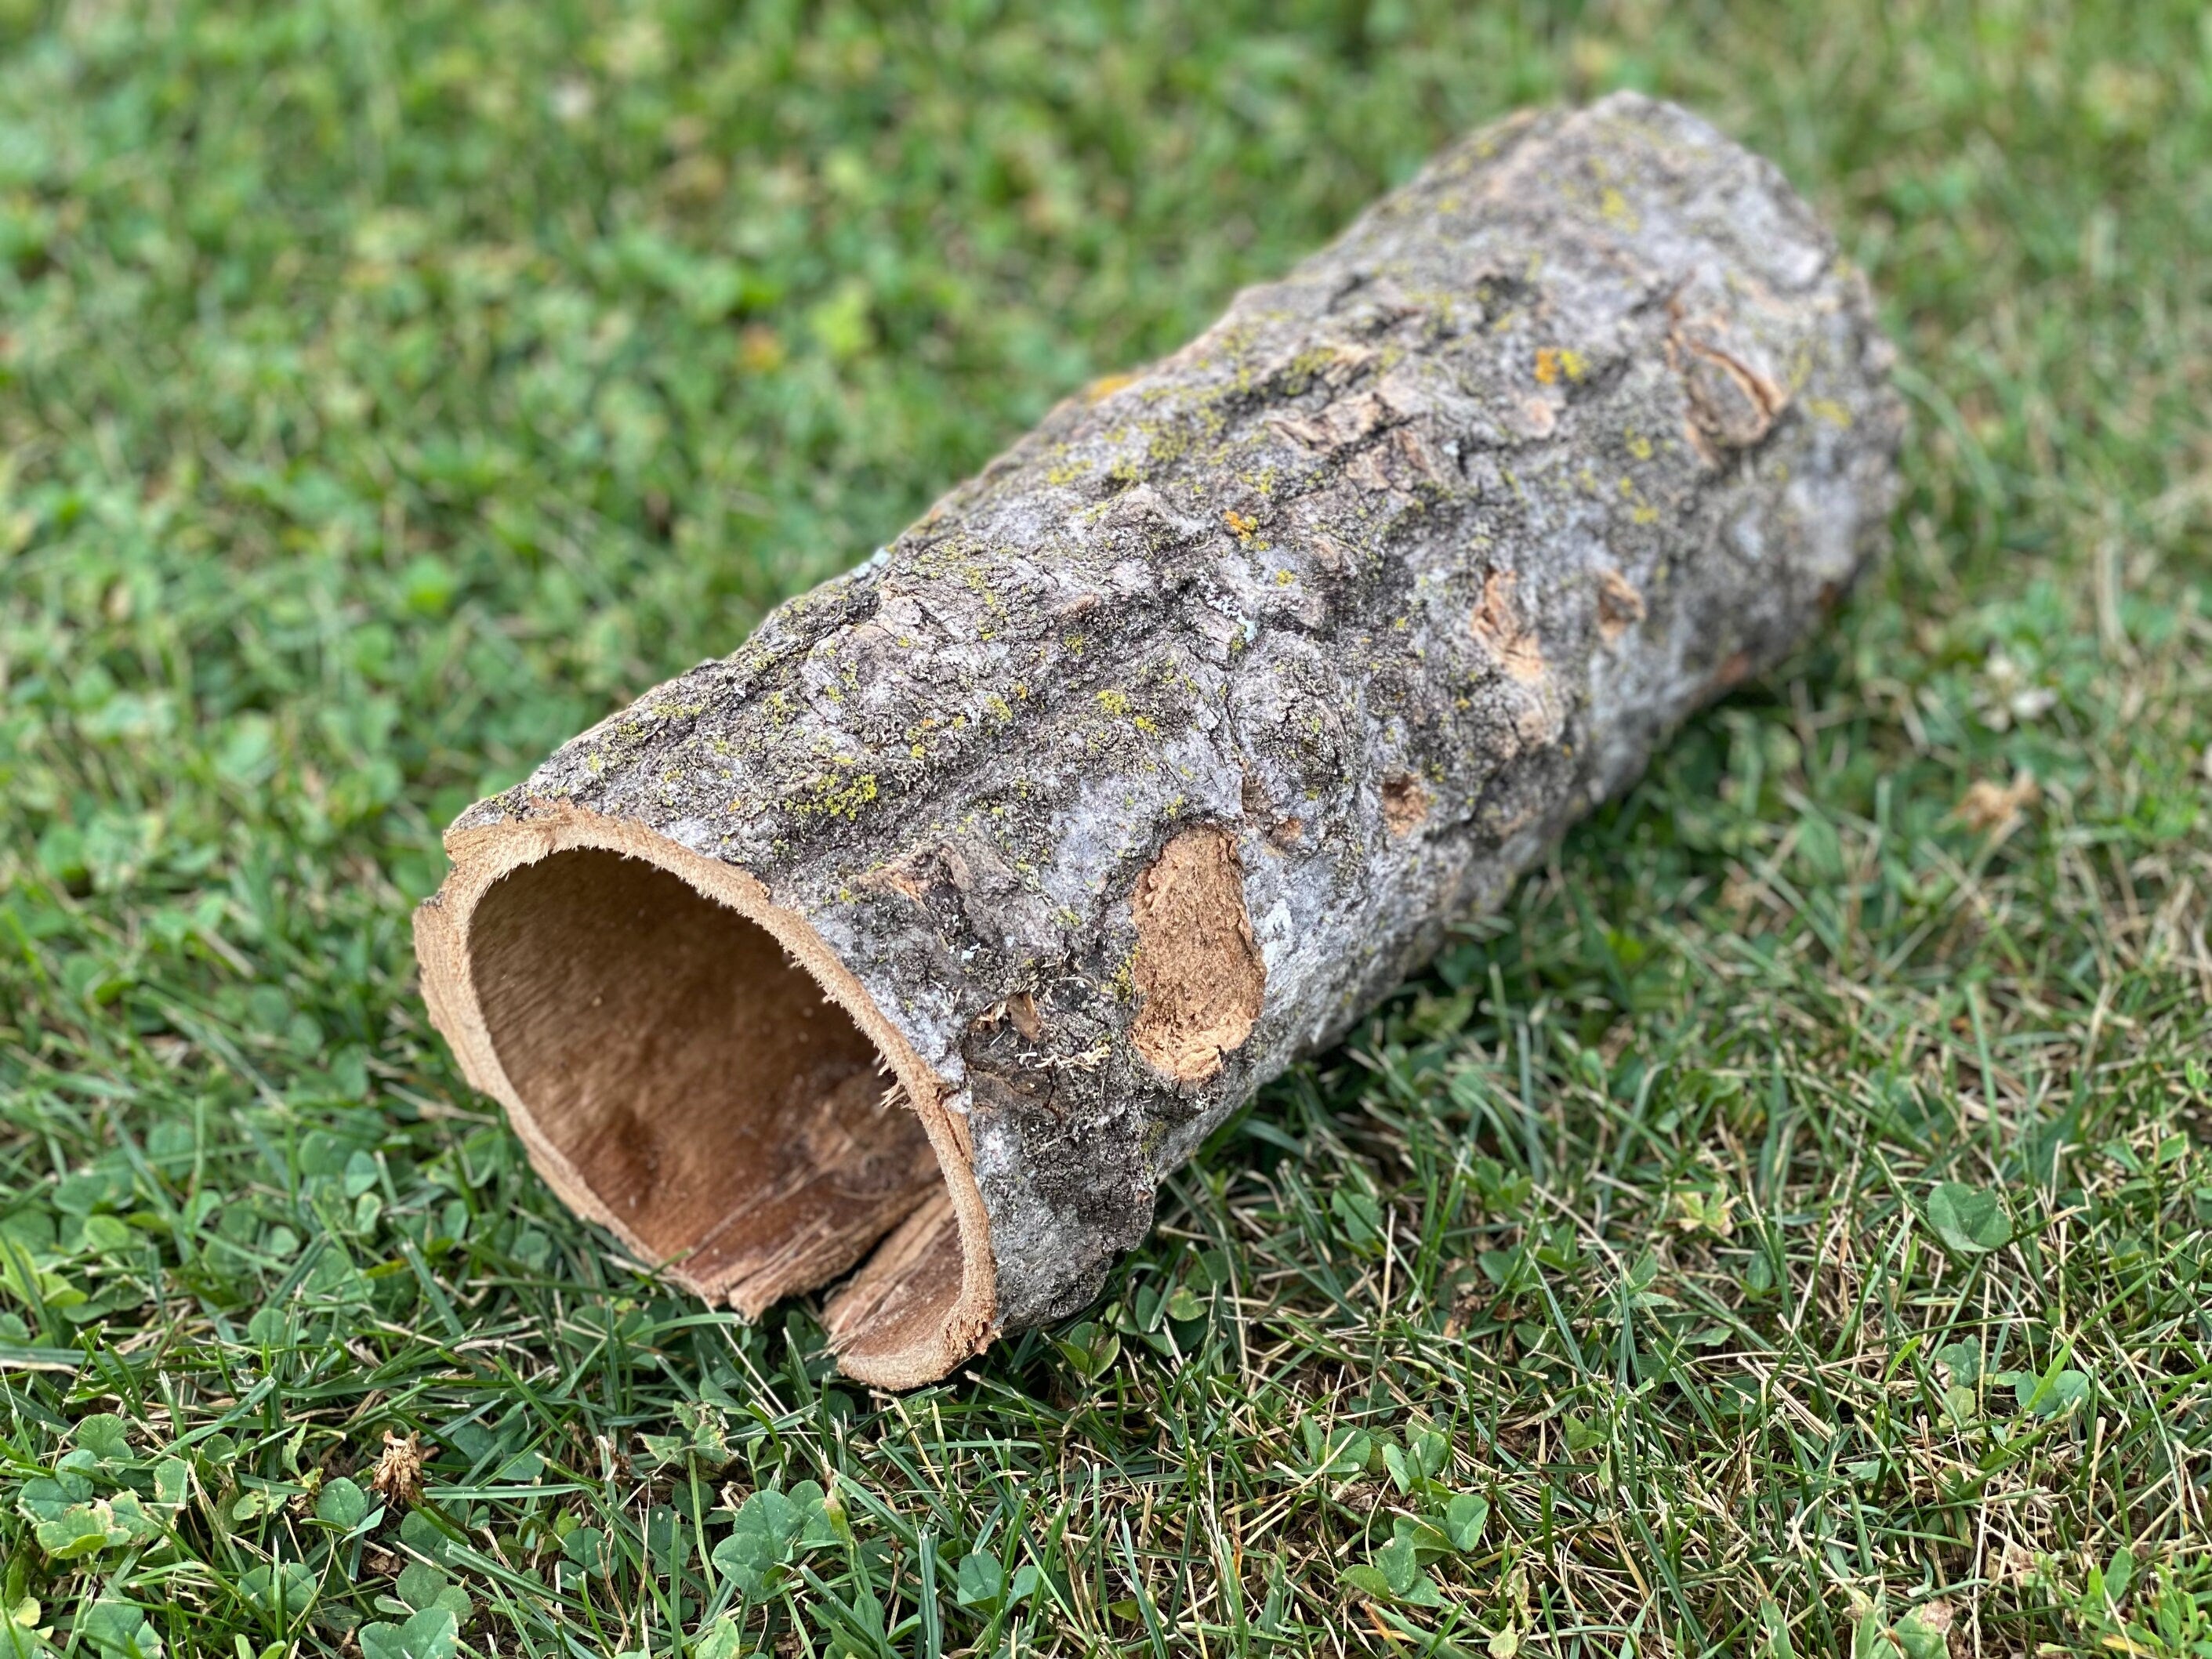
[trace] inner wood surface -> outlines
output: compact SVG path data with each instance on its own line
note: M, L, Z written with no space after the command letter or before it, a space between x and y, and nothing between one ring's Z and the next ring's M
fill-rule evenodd
M487 889L470 924L470 970L488 1033L510 1083L539 1127L623 1227L684 1281L756 1315L781 1296L817 1286L848 1269L932 1197L951 1215L942 1173L921 1121L894 1098L872 1043L766 931L666 870L605 848L567 849L514 870ZM915 1322L941 1321L961 1287L957 1229L940 1270L920 1270L906 1248L887 1279L908 1291L882 1298L882 1316L840 1320L847 1340L898 1346Z
M940 1182L936 1192L912 1212L830 1303L826 1313L829 1333L847 1369L863 1369L929 1345L945 1322L945 1312L961 1292L963 1272L960 1234L949 1190Z

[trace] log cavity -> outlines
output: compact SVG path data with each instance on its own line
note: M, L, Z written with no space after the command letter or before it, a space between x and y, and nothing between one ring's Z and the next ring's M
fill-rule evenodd
M831 1334L841 1350L892 1352L941 1334L963 1286L962 1250L946 1182L928 1135L872 1042L766 929L668 870L604 848L562 849L512 870L486 888L469 922L469 971L487 1037L526 1114L616 1229L683 1283L755 1316L781 1296L823 1285L883 1246L830 1308Z

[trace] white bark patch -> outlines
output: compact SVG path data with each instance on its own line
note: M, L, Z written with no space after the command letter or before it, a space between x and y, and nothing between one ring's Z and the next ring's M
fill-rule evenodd
M1220 1071L1223 1054L1237 1049L1250 1034L1261 1006L1267 975L1246 909L1242 866L1234 838L1217 828L1186 829L1170 841L1137 883L1130 901L1139 942L1133 972L1141 1005L1132 1027L1132 1039L1139 1054L1158 1071L1185 1083L1202 1081Z

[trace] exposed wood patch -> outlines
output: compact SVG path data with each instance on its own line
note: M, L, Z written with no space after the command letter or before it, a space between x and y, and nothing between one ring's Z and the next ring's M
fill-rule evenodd
M1186 830L1171 839L1135 884L1131 909L1139 938L1133 976L1142 1003L1131 1028L1132 1041L1147 1062L1182 1083L1202 1081L1220 1071L1223 1054L1238 1048L1250 1034L1262 1005L1266 972L1249 921L1236 841L1226 832L1211 826Z
M1430 802L1429 793L1417 777L1401 772L1385 778L1380 788L1385 826L1394 836L1405 836L1419 826L1428 815Z
M1549 670L1535 631L1524 625L1514 604L1515 575L1512 572L1492 570L1486 575L1483 595L1470 617L1471 631L1490 653L1500 669L1510 678L1522 684L1534 684L1545 679Z
M1607 569L1601 578L1597 611L1600 632L1608 644L1619 638L1626 630L1645 619L1646 609L1641 594L1619 571Z

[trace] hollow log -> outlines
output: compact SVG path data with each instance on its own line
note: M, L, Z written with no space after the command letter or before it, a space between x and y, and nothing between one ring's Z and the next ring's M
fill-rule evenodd
M1324 1048L1435 950L1452 921L1492 904L1575 817L1634 780L1670 727L1792 649L1854 580L1891 507L1902 417L1864 285L1776 170L1678 108L1622 94L1582 112L1523 113L1463 140L1284 278L1241 293L1216 326L1159 364L1093 384L860 568L781 606L734 655L694 667L563 746L521 785L468 809L447 833L452 875L416 918L425 999L472 1083L504 1103L537 1167L562 1199L681 1285L746 1312L840 1279L824 1316L844 1370L891 1388L939 1378L997 1336L1079 1310L1151 1223L1157 1186L1228 1114L1297 1057Z

